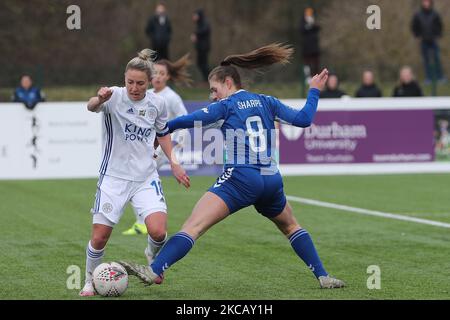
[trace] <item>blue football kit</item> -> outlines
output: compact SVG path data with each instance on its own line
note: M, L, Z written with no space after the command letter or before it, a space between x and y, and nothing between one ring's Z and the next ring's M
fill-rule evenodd
M220 121L222 122L221 130L224 136L226 155L226 162L224 166L224 172L208 190L217 195L226 203L231 214L247 206L254 205L257 211L269 218L273 217L282 212L286 204L282 179L275 160L275 144L276 139L275 128L275 121L291 124L300 127L310 127L317 108L320 91L312 87L309 91L306 103L302 109L298 110L285 105L279 100L273 97L249 92L245 90L240 90L226 98L211 104L207 107L169 121L168 126L170 132L184 128L191 128L199 121L203 127Z
M223 173L208 190L221 198L227 204L230 214L250 205L254 205L257 211L269 218L275 218L284 210L287 201L283 189L283 184L281 176L273 159L275 142L272 138L275 127L274 121L279 121L302 127L310 126L317 109L320 90L313 88L309 90L305 106L300 110L293 109L283 104L276 98L240 90L225 99L221 100L193 113L169 121L168 126L170 132L183 128L192 128L195 121L201 121L203 126L222 121L221 129L224 136L227 155ZM164 271L187 254L193 247L196 239L186 232L180 231L169 239L156 258L150 265L153 274L162 277ZM329 276L322 264L309 234L305 229L299 228L288 235L289 242L297 255L301 258L319 281L321 277ZM338 283L337 287L343 286L342 282L332 279Z

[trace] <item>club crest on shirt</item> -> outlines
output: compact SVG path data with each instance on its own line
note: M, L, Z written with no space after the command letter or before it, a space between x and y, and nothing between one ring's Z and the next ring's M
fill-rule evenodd
M148 109L147 115L150 120L153 121L156 119L157 115L157 110L154 108L152 107Z
M113 208L113 205L110 203L107 202L103 204L102 209L105 214L107 214L111 212L112 212Z

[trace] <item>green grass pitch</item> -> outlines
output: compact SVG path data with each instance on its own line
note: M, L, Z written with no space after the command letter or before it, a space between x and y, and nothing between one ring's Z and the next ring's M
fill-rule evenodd
M199 239L189 254L167 271L164 283L159 286L144 287L136 279L131 277L128 289L120 299L178 300L187 299L253 300L340 299L450 299L450 229L358 214L291 202L297 219L311 234L325 267L329 273L345 280L348 287L337 290L322 290L310 271L297 257L287 241L270 221L262 217L252 208L242 210L215 226ZM2 271L0 299L79 299L77 290L69 290L66 285L68 277L67 268L71 265L80 266L84 278L85 249L91 230L91 215L89 211L94 199L96 179L78 180L0 181L0 267ZM285 177L285 194L367 209L412 216L450 223L450 174L445 174L418 175L338 176ZM208 187L215 181L215 177L192 177L192 188L187 191L176 183L172 177L163 178L163 185L169 208L169 234L177 232L197 201ZM107 245L104 261L124 259L145 262L143 253L146 243L146 236L124 236L120 233L130 226L135 219L129 206ZM367 284L369 265L378 265L381 271L381 289L368 290Z

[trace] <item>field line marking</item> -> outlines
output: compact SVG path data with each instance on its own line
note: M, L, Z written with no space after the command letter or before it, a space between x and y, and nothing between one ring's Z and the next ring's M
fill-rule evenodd
M321 201L299 197L287 195L286 198L291 201L322 207L330 208L344 211L353 212L365 215L368 215L386 218L406 221L430 225L447 228L450 228L450 224L442 222L431 220L418 218L397 214L383 212L377 211L354 207Z

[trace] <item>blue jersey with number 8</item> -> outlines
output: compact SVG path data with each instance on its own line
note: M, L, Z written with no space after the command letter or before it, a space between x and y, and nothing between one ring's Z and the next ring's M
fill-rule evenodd
M219 121L223 122L221 129L224 136L224 141L227 154L225 167L231 167L242 166L259 168L274 165L275 155L274 151L276 138L274 121L278 121L300 127L306 127L310 126L316 113L320 91L312 87L309 91L305 106L299 110L286 106L274 97L249 92L244 90L240 90L226 98L211 104L207 107L184 116L179 117L168 122L169 131L172 132L178 129L194 127L195 122L201 121L201 125L205 126Z

